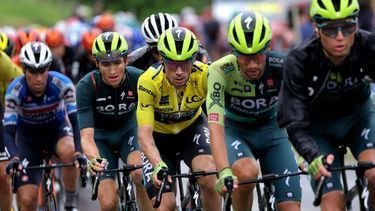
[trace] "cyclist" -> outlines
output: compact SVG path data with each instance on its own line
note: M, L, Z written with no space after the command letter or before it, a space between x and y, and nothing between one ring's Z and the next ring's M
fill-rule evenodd
M40 36L37 30L32 28L21 28L23 29L19 29L16 33L15 40L15 52L12 58L13 63L14 63L20 67L21 67L20 58L20 51L22 47L26 44L30 42L33 42L40 41Z
M0 98L2 102L1 105L4 111L4 99L6 90L11 81L17 77L23 74L22 69L16 65L12 62L11 58L13 55L15 47L14 43L10 37L8 37L6 33L2 32L1 34L0 32Z
M88 31L82 33L81 41L80 43L81 47L80 47L75 55L74 61L72 65L72 77L74 82L77 82L82 78L88 73L96 68L96 60L94 56L91 51L92 49L92 45L97 36L101 34L103 32L98 28L93 28L92 30Z
M78 117L82 143L84 153L90 161L88 166L90 171L102 171L107 164L109 169L114 169L118 167L118 160L119 156L125 163L141 165L141 154L138 148L137 135L137 126L135 112L137 100L136 87L137 82L140 75L143 71L133 67L127 66L128 59L127 54L128 47L127 42L123 36L116 32L105 32L96 37L92 46L92 54L95 56L98 69L88 74L79 81L77 85L77 95ZM116 174L103 174L98 188L98 197L101 210L117 210L118 202L118 197L115 179ZM151 210L151 202L147 197L147 193L142 182L142 169L131 173L136 187L138 204L141 210Z
M304 42L295 49L290 51L284 63L283 80L278 107L278 117L279 125L286 128L291 141L298 152L309 164L308 172L317 179L323 176L329 177L324 187L321 208L325 210L344 210L345 206L343 193L339 173L329 173L323 164L326 156L328 164L333 161L333 166L341 165L338 159L332 159L339 156L338 145L346 145L358 161L375 161L375 135L373 131L375 127L375 110L370 98L370 85L367 78L375 78L373 70L375 54L375 35L357 28L359 8L357 0L312 0L310 8L310 12L315 30L315 36ZM370 200L374 208L375 169L366 170L365 174L369 181Z
M0 112L0 119L2 120L3 116L4 106L4 100L5 92L8 86L13 79L23 74L21 68L20 68L12 62L10 58L14 51L14 42L8 37L6 33L2 32L0 35ZM9 177L6 175L5 169L8 163L8 155L7 151L4 147L3 136L3 125L1 120L0 125L0 190L2 190L2 197L0 197L0 210L10 210L12 198L12 195Z
M131 65L144 70L145 71L153 64L159 62L162 58L158 51L157 46L158 41L161 34L166 30L170 28L178 26L177 22L173 16L167 13L158 13L151 15L145 19L141 27L141 32L147 45L133 51L129 56L129 65ZM197 56L197 60L201 61L204 63L211 63L211 60L206 50L199 43L199 50Z
M45 42L49 47L52 53L53 57L53 58L50 69L57 70L64 74L72 79L71 74L71 72L73 60L75 53L73 49L66 44L65 37L63 33L63 32L58 29L48 29L45 33Z
M270 50L270 44L272 36L272 31L268 19L259 13L250 11L236 15L231 21L228 30L228 40L233 49L232 53L212 63L209 69L207 102L208 120L211 137L211 147L219 174L219 179L216 184L216 191L223 193L227 191L224 185L224 178L231 177L235 180L243 180L257 178L259 174L257 159L259 159L260 166L262 174L280 174L297 171L296 161L285 130L279 128L276 119L276 106L282 77L282 69L284 54ZM276 200L280 210L300 210L301 190L298 176L274 181L276 192ZM252 205L252 193L255 185L234 186L237 190L233 194L233 206L235 210L250 210Z
M64 163L75 161L83 162L81 151L80 138L76 114L75 89L72 82L68 78L61 74L53 71L48 71L52 59L52 55L48 46L41 42L31 42L21 48L20 59L25 75L17 78L8 87L5 99L4 130L4 141L10 155L10 160L6 169L8 174L12 175L15 169L30 165L40 165L43 161L43 152L48 151L54 153ZM21 176L16 180L19 185L17 192L20 194L20 204L22 210L36 210L37 204L38 186L41 179L42 171L33 171L21 172ZM74 167L63 168L62 177L64 183L66 200L65 207L68 211L75 208L75 194L79 171ZM80 167L77 162L75 167ZM68 121L66 116L70 117Z
M209 144L209 136L206 117L202 111L201 105L205 102L207 87L207 65L195 60L198 49L198 42L194 34L186 28L180 27L174 27L166 30L160 37L158 44L158 50L162 57L163 64L153 64L140 78L138 84L138 105L137 109L138 133L140 146L153 168L149 168L148 162L144 164L144 171L146 186L150 198L154 198L155 190L153 184L157 187L161 184L159 176L161 172L169 170L169 174L176 172L176 154L181 154L184 161L193 171L211 171L215 170ZM205 210L219 210L221 202L220 196L214 191L215 176L209 176L198 179L202 192L202 202ZM174 210L176 206L174 193L170 191L164 194L159 210Z

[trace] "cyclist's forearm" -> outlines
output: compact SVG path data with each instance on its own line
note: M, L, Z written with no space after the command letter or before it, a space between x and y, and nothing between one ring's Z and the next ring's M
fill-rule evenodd
M82 152L81 142L79 126L78 125L77 116L76 112L69 114L69 116L68 116L72 126L73 132L74 141L75 147L75 151L78 152Z
M229 166L225 141L225 137L224 126L219 124L209 124L210 136L210 142L212 154L213 154L217 170L220 171L224 168Z
M83 152L89 160L94 159L92 158L100 157L100 154L98 149L95 143L94 138L94 129L92 128L85 128L81 130L81 144L83 151Z
M147 126L143 126L139 128L138 134L139 138L138 139L141 149L147 158L151 163L154 167L155 166L162 161L161 157L154 140L152 134L152 129L146 127L149 127Z
M17 147L15 142L16 130L17 126L13 125L8 125L4 126L4 145L9 153L11 158L15 156L17 156L18 152L17 151Z

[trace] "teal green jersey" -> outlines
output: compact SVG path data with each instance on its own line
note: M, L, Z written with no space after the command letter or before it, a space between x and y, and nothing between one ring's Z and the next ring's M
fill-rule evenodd
M260 79L256 80L247 80L241 75L236 56L232 54L226 56L212 63L209 68L207 105L208 119L209 123L224 124L224 117L238 122L251 123L262 122L273 118L276 114L276 106L282 78L282 68L285 55L279 52L273 52L271 51L267 53L264 72Z

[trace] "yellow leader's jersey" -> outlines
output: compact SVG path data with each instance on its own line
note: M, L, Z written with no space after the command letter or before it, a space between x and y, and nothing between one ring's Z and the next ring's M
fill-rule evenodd
M137 117L138 125L139 127L147 125L154 127L154 131L156 132L168 134L177 134L194 122L202 112L201 105L206 101L207 85L207 81L208 65L195 60L193 65L191 74L184 88L178 89L171 85L164 72L164 65L152 66L144 73L140 77L138 83L138 96Z
M6 53L0 50L0 98L2 103L1 105L3 109L4 107L4 99L6 90L9 84L17 77L21 75L23 75L23 73L22 69L12 62L12 61Z

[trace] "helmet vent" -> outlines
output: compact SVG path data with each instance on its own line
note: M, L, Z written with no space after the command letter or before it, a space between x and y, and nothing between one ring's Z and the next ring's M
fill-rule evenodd
M239 40L234 26L233 31L233 35L236 42L237 43L239 43Z
M36 63L39 63L40 59L40 53L34 53L34 55Z
M247 46L249 48L253 47L252 46L252 44L254 32L246 32L245 34ZM263 29L262 32L263 34Z
M168 41L167 43L167 39L164 39L164 43L166 50L167 48L169 52L170 51L170 47Z
M317 0L317 4L318 4L320 8L325 8L326 9L324 4L323 4L322 0Z
M176 46L177 55L181 55L183 46L183 41L177 41L175 42ZM190 46L189 47L190 49Z
M111 51L111 42L105 42L104 44L106 53L110 53Z
M189 45L188 51L190 51L193 47L193 45L194 43L192 39Z

